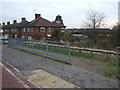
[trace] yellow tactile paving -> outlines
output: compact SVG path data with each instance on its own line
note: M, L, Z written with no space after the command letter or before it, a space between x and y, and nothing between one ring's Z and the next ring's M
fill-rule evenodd
M40 69L38 70L33 71L32 75L29 77L30 79L39 85L44 88L80 88L80 87L75 85L60 78L55 76L56 75L53 75L43 70Z

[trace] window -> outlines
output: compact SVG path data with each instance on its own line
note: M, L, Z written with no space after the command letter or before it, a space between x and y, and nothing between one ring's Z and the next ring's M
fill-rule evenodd
M23 28L23 32L26 32L26 28Z
M15 35L15 38L17 38L17 35Z
M30 34L28 37L28 40L32 40L32 36Z
M14 29L11 29L12 32L14 32Z
M7 29L3 30L6 32L7 32Z
M25 39L25 36L22 36L22 39Z
M49 27L48 30L48 32L51 32L51 27Z
M45 32L45 27L40 27L40 32Z
M51 34L47 34L47 37L51 37Z
M33 28L24 28L24 30L22 31L27 32L33 32Z
M3 36L7 37L10 35L6 34Z
M17 32L17 28L16 29L15 27L14 32Z
M33 28L29 28L28 31L29 32L33 32Z
M29 28L24 28L24 32L28 32Z
M12 28L11 31L13 32L17 32L17 28Z
M25 32L28 32L29 30L29 28L25 28Z

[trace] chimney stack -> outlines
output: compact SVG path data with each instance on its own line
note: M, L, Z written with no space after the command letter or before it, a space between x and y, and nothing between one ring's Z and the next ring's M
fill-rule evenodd
M13 24L16 24L17 22L17 20L13 20Z
M35 19L37 19L42 16L39 14L35 14Z
M2 24L5 25L5 23Z
M22 22L27 20L26 19L24 16L22 19Z
M10 22L7 22L7 25L10 25Z

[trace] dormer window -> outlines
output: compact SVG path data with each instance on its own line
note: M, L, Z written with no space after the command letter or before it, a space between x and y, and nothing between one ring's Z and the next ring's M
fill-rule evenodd
M49 27L48 30L48 32L51 32L51 27Z
M40 27L40 32L45 32L45 27Z

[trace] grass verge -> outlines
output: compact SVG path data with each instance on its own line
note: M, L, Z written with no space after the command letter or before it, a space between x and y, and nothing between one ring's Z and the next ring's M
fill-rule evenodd
M76 50L72 50L70 51L71 55L72 56L81 57L93 60L95 60L103 64L105 67L102 74L103 75L107 77L115 78L116 74L115 70L116 64L116 57L114 56L102 54L96 54L85 52L81 52ZM68 53L68 49L64 48L58 47L49 46L48 49L49 52L53 52L62 54L67 55L68 55L69 51ZM47 46L43 45L34 44L34 49L42 50L46 51L46 47ZM24 45L25 47L32 48L32 45L31 44L28 44ZM119 72L120 70L120 61L119 63Z

